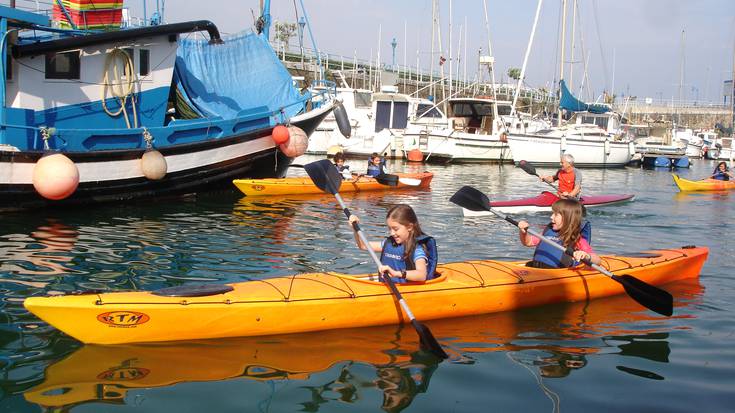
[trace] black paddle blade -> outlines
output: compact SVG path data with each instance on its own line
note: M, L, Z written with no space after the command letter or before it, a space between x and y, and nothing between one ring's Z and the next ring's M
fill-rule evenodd
M521 160L518 165L522 170L531 175L539 176L536 172L535 167L531 164L524 160Z
M450 198L450 202L469 210L474 211L490 211L490 202L488 197L480 191L470 186L463 186Z
M305 170L313 182L320 190L333 194L337 194L342 182L342 176L330 160L325 159L304 165Z
M397 186L398 184L399 178L397 175L389 174L381 174L374 177L379 184L390 186Z
M435 338L429 329L429 328L424 325L415 319L413 319L412 323L419 336L420 340L421 347L425 350L430 352L436 356L441 359L446 359L449 357Z
M619 276L614 274L612 278L622 284L629 296L642 305L653 311L666 316L671 316L673 313L673 298L670 293L642 281L630 275L624 274Z

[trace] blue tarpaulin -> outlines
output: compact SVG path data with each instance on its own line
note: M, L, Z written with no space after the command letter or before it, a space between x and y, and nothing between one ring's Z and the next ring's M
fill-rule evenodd
M560 82L561 96L559 106L563 109L574 112L580 112L585 111L596 114L601 114L610 111L610 109L607 105L597 104L587 104L580 101L570 93L563 79Z
M175 68L175 78L179 89L188 100L190 105L203 117L212 117L219 116L225 119L235 118L240 112L266 106L272 111L283 111L286 119L298 113L304 108L299 91L294 87L291 76L265 39L251 32L246 32L223 38L224 44L209 44L208 40L190 39L181 39L178 46Z

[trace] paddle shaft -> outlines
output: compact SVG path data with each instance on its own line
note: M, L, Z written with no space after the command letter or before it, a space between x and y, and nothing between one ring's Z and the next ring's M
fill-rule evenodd
M566 254L572 256L569 249L565 248L557 243L537 232L527 228L526 232L534 236L535 236L557 249L560 250ZM608 276L608 277L615 278L615 275L611 273L604 268L598 265L593 263L588 259L584 259L581 261L592 267L596 270ZM518 228L519 223L514 219L506 215L491 208L487 208L490 212L512 224Z
M382 276L393 293L398 299L401 306L413 324L415 318L413 314L395 285L394 281L390 277L387 273ZM370 244L357 222L353 222L352 225L359 238L368 251L376 266L380 267L381 263L377 255L370 246ZM345 204L339 193L334 193L334 195L347 218L351 217L351 213Z

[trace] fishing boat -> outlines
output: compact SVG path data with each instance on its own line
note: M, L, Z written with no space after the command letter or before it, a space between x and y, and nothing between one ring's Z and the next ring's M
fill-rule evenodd
M490 201L490 207L498 211L506 213L531 212L546 212L551 211L551 205L560 198L556 195L547 191L543 191L540 195L533 197L501 201ZM634 194L609 194L607 195L594 195L584 196L579 199L580 203L587 208L594 207L608 206L633 201L634 199ZM472 211L462 208L463 216L479 216L492 215L487 211Z
M323 193L312 181L309 177L287 177L289 178L241 179L232 180L235 186L247 196L299 195L304 194L319 194ZM382 177L378 179L367 176L355 176L351 179L344 180L341 188L341 192L353 192L387 190L418 188L428 188L434 175L431 171L421 173L402 173L385 176L390 181L392 177L395 182L382 182Z
M115 344L281 334L405 323L412 317L398 306L393 292L373 274L354 275L326 272L293 275L224 285L210 284L172 287L150 292L142 291L82 294L26 298L23 305L33 314L56 328L85 343ZM559 269L541 269L526 267L524 261L479 260L442 264L437 267L438 277L429 281L401 284L397 288L409 303L414 316L421 321L498 312L562 302L573 302L625 293L623 285L605 274L587 266ZM648 284L661 284L697 277L708 255L707 247L686 246L645 252L602 256L601 265L611 273L624 274Z
M672 174L674 182L680 191L718 191L735 189L735 181L727 181L712 179L706 179L697 181L693 181L682 178L675 174Z
M303 95L293 86L291 77L268 43L270 15L266 4L259 29L222 37L215 24L206 20L121 28L121 20L106 21L105 32L97 30L91 9L80 14L66 9L79 6L76 2L54 2L54 19L61 19L71 29L58 29L48 16L0 6L0 27L7 28L2 45L3 67L0 114L0 210L82 204L181 195L228 185L234 177L282 177L292 159L305 151L308 137L335 105L328 93ZM97 11L109 11L109 1ZM284 128L276 137L272 131L280 126Z

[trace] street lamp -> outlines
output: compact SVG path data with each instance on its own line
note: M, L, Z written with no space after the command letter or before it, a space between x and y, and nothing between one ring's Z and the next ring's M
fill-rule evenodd
M304 55L303 38L304 28L306 24L305 17L301 16L298 21L299 31L299 40L301 56L302 68L303 70Z

